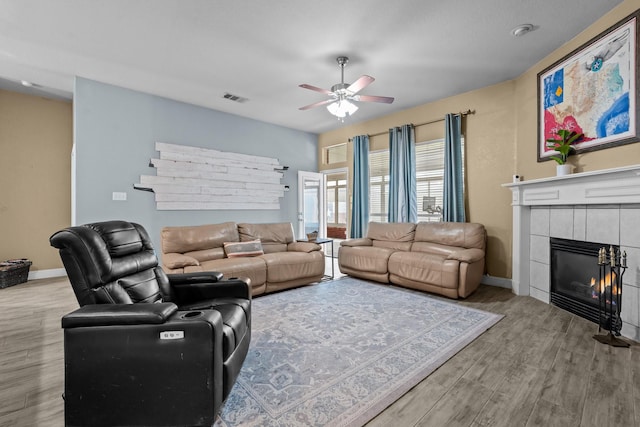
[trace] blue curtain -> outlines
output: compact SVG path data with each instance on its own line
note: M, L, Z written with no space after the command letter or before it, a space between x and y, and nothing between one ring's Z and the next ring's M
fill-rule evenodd
M353 187L353 195L351 216L350 238L358 238L366 236L369 219L369 137L365 135L353 137L353 153L354 161L353 174L354 178Z
M447 114L445 117L445 142L444 165L444 191L443 214L443 221L448 222L465 222L464 193L464 187L462 171L461 123L461 115Z
M414 129L412 125L404 125L400 128L389 128L389 195L388 218L388 222L417 222L417 201L416 178L415 141Z

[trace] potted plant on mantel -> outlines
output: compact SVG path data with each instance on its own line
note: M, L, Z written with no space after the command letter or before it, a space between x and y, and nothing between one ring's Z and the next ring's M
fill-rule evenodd
M568 157L574 149L572 144L581 139L584 135L583 133L579 133L575 131L571 131L566 129L560 129L555 133L558 135L559 139L550 138L546 140L548 148L555 150L558 154L550 157L558 163L557 168L557 176L562 176L570 174L572 171L573 166L567 163L567 159Z

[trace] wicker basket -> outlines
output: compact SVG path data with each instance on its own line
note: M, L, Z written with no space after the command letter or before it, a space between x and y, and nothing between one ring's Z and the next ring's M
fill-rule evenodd
M32 264L32 262L27 259L14 259L0 262L0 289L26 282L28 278L29 269Z
M309 233L307 233L307 238L309 242L314 242L316 239L317 241L318 233L316 230L315 232Z

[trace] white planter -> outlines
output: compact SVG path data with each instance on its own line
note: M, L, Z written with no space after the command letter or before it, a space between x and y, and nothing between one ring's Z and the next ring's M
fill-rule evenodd
M573 170L573 165L564 163L566 164L556 166L556 175L559 176L563 176L571 174Z

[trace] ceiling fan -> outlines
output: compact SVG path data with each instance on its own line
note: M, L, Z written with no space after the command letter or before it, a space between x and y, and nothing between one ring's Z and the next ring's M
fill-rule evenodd
M299 85L299 87L319 92L330 96L328 100L321 101L299 108L301 110L306 110L320 106L326 105L329 112L343 120L346 115L350 116L357 111L358 107L350 101L387 103L389 104L394 101L394 97L389 97L366 95L358 95L359 92L370 84L376 79L367 75L363 75L353 83L349 84L344 82L344 70L345 66L350 59L345 56L339 56L336 60L341 69L341 83L333 85L330 90L323 89L318 87L306 84Z

